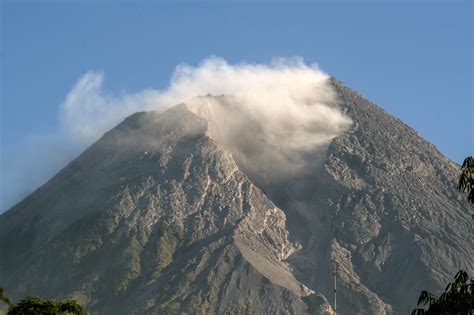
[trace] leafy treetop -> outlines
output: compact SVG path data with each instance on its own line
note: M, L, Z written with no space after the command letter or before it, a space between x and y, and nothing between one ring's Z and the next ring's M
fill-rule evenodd
M443 294L438 298L429 292L427 291L422 291L418 301L418 305L428 306L427 310L423 308L418 308L412 311L412 315L473 315L474 313L474 278L469 278L468 274L464 271L460 270L456 275L454 281L448 284Z
M461 167L461 173L459 177L458 182L457 188L462 191L468 194L467 200L474 203L474 158L471 156L465 159Z

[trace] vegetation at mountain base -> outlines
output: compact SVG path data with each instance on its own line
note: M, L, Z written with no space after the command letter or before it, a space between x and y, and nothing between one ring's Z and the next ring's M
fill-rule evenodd
M469 278L469 275L464 271L460 270L456 275L454 281L448 284L445 290L445 292L438 297L427 291L422 291L418 300L418 306L422 305L424 307L428 306L428 308L417 308L412 311L412 315L446 315L450 314L463 315L470 315L474 314L474 278Z
M63 315L67 314L80 315L86 315L87 313L85 309L74 300L66 300L62 301L50 300L44 300L37 297L27 297L15 305L12 302L5 293L3 289L0 288L0 300L9 306L8 307L7 315L23 315L27 314L32 315Z
M461 167L461 173L459 177L458 184L457 188L462 191L468 193L467 200L474 204L474 159L471 155L470 157L466 157Z

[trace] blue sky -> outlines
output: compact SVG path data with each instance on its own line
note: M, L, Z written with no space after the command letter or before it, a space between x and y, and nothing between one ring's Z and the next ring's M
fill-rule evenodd
M15 155L32 154L31 139L54 133L58 126L58 107L79 78L89 71L102 71L106 77L103 88L108 92L117 95L136 92L148 88L165 89L177 64L184 63L195 65L210 55L222 56L230 63L244 62L267 63L274 57L302 56L307 63L318 63L322 69L373 101L415 129L447 156L458 163L474 150L473 76L473 7L471 1L389 1L283 2L181 2L177 4L154 1L133 2L129 1L92 3L88 1L44 2L2 0L1 5L1 106L2 198L0 212L11 199L6 171ZM58 151L69 144L57 143Z

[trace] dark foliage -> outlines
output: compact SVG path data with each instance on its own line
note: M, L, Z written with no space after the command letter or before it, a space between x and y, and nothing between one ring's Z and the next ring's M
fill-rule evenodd
M54 300L43 300L38 297L28 297L19 302L18 304L14 305L9 298L5 295L4 290L0 288L0 300L7 304L9 307L7 315L63 315L67 314L82 315L86 315L87 313L83 307L73 300L58 301Z
M21 315L25 314L38 315L44 315L48 314L53 315L59 315L68 314L83 315L87 314L85 310L78 304L73 300L58 301L52 300L42 300L37 297L28 297L20 302L16 305L8 310L7 315Z
M461 167L461 173L459 177L457 188L462 191L468 193L468 201L474 203L474 159L472 156L466 158L463 163Z
M474 278L469 278L468 274L464 271L460 270L456 275L454 281L448 284L443 294L438 298L429 292L427 291L422 291L418 300L418 306L429 307L427 308L417 308L412 311L412 315L474 315Z

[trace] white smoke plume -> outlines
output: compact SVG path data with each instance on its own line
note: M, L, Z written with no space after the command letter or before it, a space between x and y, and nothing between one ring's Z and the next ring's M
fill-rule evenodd
M172 76L169 87L164 90L145 90L139 93L117 96L106 93L102 88L104 77L102 72L89 72L82 76L59 107L59 124L57 134L45 138L55 141L67 143L71 150L51 152L61 164L35 160L35 167L44 169L33 183L41 183L65 165L64 161L94 142L104 133L129 115L137 111L162 110L179 103L187 103L189 108L210 121L211 137L233 153L244 166L263 176L270 171L276 177L301 170L304 165L301 161L305 153L324 149L328 141L339 134L350 125L350 120L337 108L333 93L326 83L328 76L315 65L308 65L300 58L276 59L269 64L253 64L245 63L232 65L220 58L212 57L203 61L199 66L179 65ZM2 197L18 196L32 191L22 184L22 167L7 166L8 174L2 176L3 186ZM233 96L212 98L195 98L207 94ZM5 191L6 180L13 184Z

